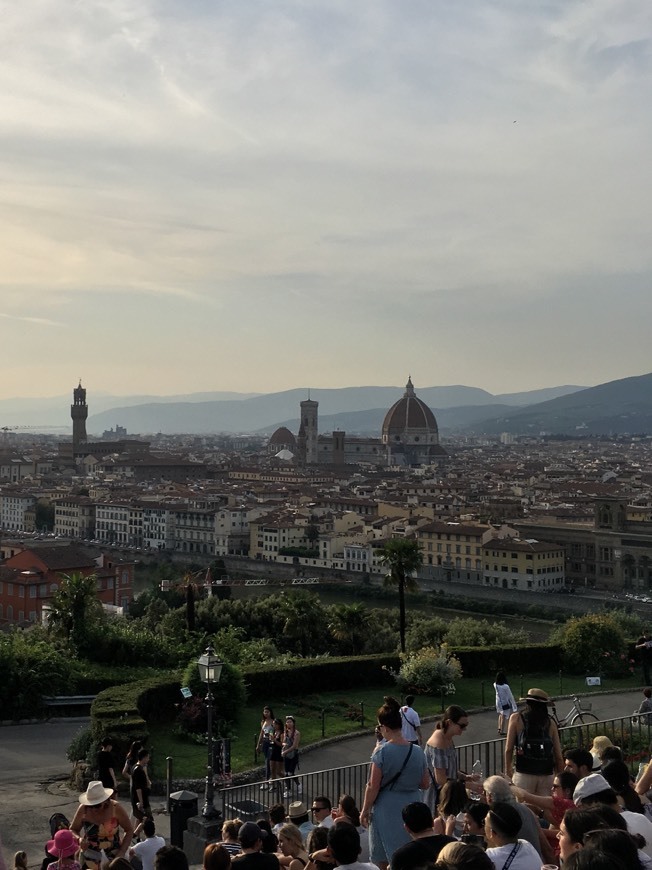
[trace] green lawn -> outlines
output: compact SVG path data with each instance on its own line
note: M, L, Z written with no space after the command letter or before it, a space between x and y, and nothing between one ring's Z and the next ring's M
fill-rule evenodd
M241 772L254 767L254 747L258 733L263 704L269 704L280 719L289 713L296 716L303 747L322 739L322 710L324 710L324 732L326 737L364 730L360 718L363 704L365 728L370 729L375 723L375 713L388 689L377 688L350 692L332 692L296 698L288 696L281 699L265 698L255 703L249 702L242 712L237 735L232 738L232 772ZM173 734L171 726L163 725L151 728L151 741L154 751L156 777L163 776L166 756L174 757L174 778L199 778L205 775L206 747ZM603 679L602 687L587 687L582 677L563 677L560 691L559 675L523 675L522 683L525 692L530 685L542 688L554 697L563 694L579 693L586 695L599 691L635 688L641 685L639 674L621 680ZM455 703L470 709L483 705L482 682L476 678L463 679L456 684L456 694L444 698L444 704ZM440 697L420 696L415 704L421 717L437 715L442 710ZM491 681L485 681L484 706L494 706L494 693ZM511 680L511 686L516 698L521 694L521 676ZM561 702L560 714L565 713L570 704Z

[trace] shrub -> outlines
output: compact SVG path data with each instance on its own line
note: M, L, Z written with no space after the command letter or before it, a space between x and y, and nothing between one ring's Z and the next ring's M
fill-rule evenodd
M485 619L481 620L470 618L455 618L449 625L444 637L448 646L461 647L493 646L503 644L527 644L529 639L526 631L509 627L504 622L490 622Z
M398 674L394 674L398 687L402 693L411 692L422 694L439 694L444 686L446 694L452 694L455 690L455 680L462 677L462 668L459 660L449 652L445 644L438 647L428 647L416 652L401 656L401 666Z
M91 759L92 749L96 744L94 740L91 726L86 726L81 728L73 738L70 743L67 750L67 756L70 761L74 763L78 761L87 761L92 764L94 759Z
M223 666L219 683L210 684L216 723L218 718L229 726L237 721L246 699L246 693L244 681L239 670L226 661ZM182 727L186 727L193 732L201 731L206 732L207 727L206 716L206 707L203 701L207 691L206 685L200 681L197 661L192 661L187 665L182 678L182 685L189 688L194 697L183 702L178 720Z
M553 633L561 646L564 664L572 673L581 674L593 673L614 676L624 675L632 669L627 654L623 633L618 622L610 616L598 614L589 614L570 620Z
M472 648L452 647L452 651L460 659L465 677L493 678L497 670L500 669L511 675L526 673L535 673L560 670L561 662L561 652L559 646L544 643L525 646L508 646L476 647Z
M323 692L356 688L362 685L372 687L383 687L392 685L392 677L387 668L398 668L400 661L397 654L385 654L343 658L323 658L295 661L288 665L242 667L242 672L250 696L261 698L274 698L283 697L290 688L294 696L313 694L316 685Z
M43 711L42 695L64 694L71 684L72 664L70 655L52 645L42 630L36 628L28 632L16 630L0 635L0 707L3 712L2 718L18 719L41 715Z

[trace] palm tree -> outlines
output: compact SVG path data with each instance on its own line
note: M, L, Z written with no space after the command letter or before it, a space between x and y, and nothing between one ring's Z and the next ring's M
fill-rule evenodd
M59 588L51 601L48 622L49 627L62 634L77 650L81 647L89 625L99 619L102 613L102 606L97 594L97 578L95 574L84 576L78 573L70 574L63 574Z
M360 602L351 604L339 604L334 606L331 620L328 627L334 639L347 646L351 655L358 655L363 647L366 637L366 631L369 620L369 613L364 605Z
M413 591L418 588L413 576L422 563L422 554L416 539L394 538L389 540L383 545L380 556L380 561L390 569L385 578L385 586L397 585L399 594L399 623L401 652L405 652L406 647L405 642L406 623L405 610L405 590Z
M318 644L319 638L324 629L325 621L325 611L317 596L302 590L289 593L283 597L281 607L283 618L283 634L297 646L302 657L307 657Z

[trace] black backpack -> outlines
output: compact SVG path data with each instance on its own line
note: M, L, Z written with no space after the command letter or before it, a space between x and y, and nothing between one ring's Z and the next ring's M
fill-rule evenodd
M549 725L550 720L542 727L535 727L530 723L528 714L524 712L521 716L524 726L523 730L518 737L516 748L516 760L515 767L517 772L535 775L551 775L554 771L553 743L550 736Z

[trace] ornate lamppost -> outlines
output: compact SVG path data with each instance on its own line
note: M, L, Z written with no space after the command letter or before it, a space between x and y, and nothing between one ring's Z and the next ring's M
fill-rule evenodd
M213 647L209 645L197 661L201 681L207 684L207 694L205 700L207 707L207 720L208 732L207 736L208 750L208 756L204 806L202 812L203 819L207 821L213 819L218 815L213 802L214 798L213 775L213 736L212 732L213 696L211 692L211 685L219 682L223 665L217 656Z

